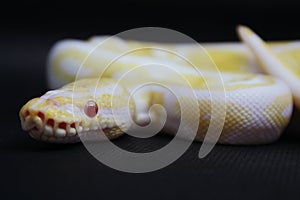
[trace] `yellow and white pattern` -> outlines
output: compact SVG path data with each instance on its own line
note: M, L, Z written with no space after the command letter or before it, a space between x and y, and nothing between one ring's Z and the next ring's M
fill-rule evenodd
M212 117L211 109L212 101L211 96L225 89L226 104L226 115L223 130L218 142L225 144L260 144L269 143L278 139L288 123L292 113L293 103L290 87L283 81L268 75L263 75L255 58L245 45L239 43L207 44L202 45L210 56L210 59L200 46L193 44L164 44L130 41L115 37L106 42L107 36L91 37L88 41L66 40L57 43L50 52L48 62L48 84L53 89L39 98L32 99L21 108L20 115L23 129L36 139L50 142L69 143L80 141L79 134L87 134L92 130L96 131L101 128L108 138L116 138L131 128L132 123L144 125L150 121L148 111L152 105L159 104L163 106L168 116L164 129L167 134L176 134L176 130L180 117L179 99L189 101L186 97L184 91L192 89L200 110L199 125L196 140L203 141ZM157 86L143 88L138 95L132 95L132 91L142 83L148 81L158 82L174 91L179 91L176 97L163 87ZM269 43L270 48L283 60L289 56L296 56L285 52L282 54L280 50L294 43ZM93 98L96 102L98 114L92 118L87 116L84 110L87 102ZM188 85L179 80L174 74L170 73L170 69L162 66L168 66L186 81ZM223 82L223 87L209 88L208 85L213 85L221 78ZM160 111L156 111L156 123L163 123L159 116ZM134 67L143 65L148 62L148 66L138 69ZM122 56L118 55L133 49L137 49ZM220 72L216 73L215 64ZM176 51L180 56L171 53ZM102 41L103 45L97 46ZM294 95L294 90L291 86Z

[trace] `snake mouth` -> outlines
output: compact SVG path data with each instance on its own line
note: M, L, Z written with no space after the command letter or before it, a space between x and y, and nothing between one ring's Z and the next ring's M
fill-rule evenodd
M81 141L77 134L83 130L82 123L80 122L73 122L69 123L64 121L57 121L52 118L47 118L44 112L31 110L26 109L28 110L21 111L20 114L22 129L29 132L29 134L32 138L48 142L61 143L73 143Z
M44 112L40 111L37 111L29 109L25 109L20 111L20 117L23 130L28 132L31 137L37 140L54 143L73 143L80 142L82 136L87 138L83 138L89 140L89 137L86 137L85 134L92 130L97 131L97 127L91 128L83 126L82 122L70 122L54 120L53 118L47 118ZM108 139L113 139L121 136L123 132L117 127L102 127L102 133L104 133Z

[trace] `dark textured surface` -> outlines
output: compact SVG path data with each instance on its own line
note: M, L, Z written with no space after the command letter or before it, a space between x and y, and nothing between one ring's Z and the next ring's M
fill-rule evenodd
M300 29L298 25L298 12L299 4L292 1L274 1L270 4L257 1L244 4L232 0L227 3L217 4L210 2L196 4L189 1L172 4L168 2L160 5L152 1L135 8L135 1L123 2L120 7L125 8L119 12L120 16L113 15L117 5L113 2L108 4L80 3L71 2L61 4L57 1L49 1L45 3L38 1L26 1L10 5L12 13L1 17L3 30L0 35L0 77L2 93L1 100L1 120L0 149L1 165L0 198L50 199L63 198L82 199L86 197L101 199L160 199L164 198L181 199L188 197L200 199L252 199L256 198L267 199L300 199L300 151L299 114L295 114L293 119L280 140L273 144L258 146L229 146L217 145L209 155L202 160L197 157L201 143L194 143L180 159L162 170L145 174L131 174L119 172L109 168L95 160L86 150L82 144L72 145L54 145L37 142L31 139L21 130L18 115L19 108L31 98L42 94L47 90L45 78L45 62L47 53L56 40L70 37L83 39L96 34L115 34L126 29L144 26L159 26L176 29L200 41L232 41L237 40L234 29L237 24L248 24L268 40L293 39L300 38ZM146 151L160 147L168 141L168 137L159 136L143 141L137 140L127 137L120 138L116 143L132 151ZM182 14L182 10L188 10L188 14Z

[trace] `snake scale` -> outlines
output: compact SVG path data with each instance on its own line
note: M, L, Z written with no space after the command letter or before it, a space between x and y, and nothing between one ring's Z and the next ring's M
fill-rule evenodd
M275 52L280 49L298 42L265 43L247 27L240 27L238 31L241 38L245 43L202 44L204 48L211 57L211 60L197 44L165 44L126 40L116 37L99 36L93 37L86 41L76 40L64 40L57 43L52 49L49 55L47 71L49 87L53 89L38 98L32 99L21 108L20 115L23 130L28 131L31 137L38 140L57 143L69 143L80 142L80 135L88 135L90 131L96 132L100 130L110 139L118 137L127 132L135 124L143 127L152 123L156 126L163 126L163 133L174 135L181 119L181 104L183 101L185 112L191 113L184 120L197 126L197 132L195 140L203 141L212 119L225 118L219 122L223 127L217 143L228 144L263 144L272 142L278 139L289 122L293 107L293 100L299 106L299 89L291 79L299 81L299 68L297 73L288 64L282 63ZM199 115L192 114L195 107L189 105L196 102L199 110ZM224 91L224 102L211 97L223 94ZM191 130L188 125L185 129L187 139ZM223 108L227 113L223 116L221 112ZM141 87L142 83L153 83ZM179 52L179 56L169 52ZM213 113L212 105L217 107ZM259 42L253 41L253 35ZM168 116L163 119L164 112ZM271 75L262 74L263 71ZM128 53L121 56L124 51ZM214 69L215 64L219 70Z

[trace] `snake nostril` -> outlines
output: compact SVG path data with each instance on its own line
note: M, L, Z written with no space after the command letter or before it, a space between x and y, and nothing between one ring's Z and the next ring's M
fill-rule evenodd
M54 120L52 119L48 119L47 121L47 125L52 126L50 127L54 127Z
M68 123L62 122L58 124L58 127L62 129L66 130L67 124Z
M27 109L26 112L24 114L24 118L25 118L30 115L30 113Z

